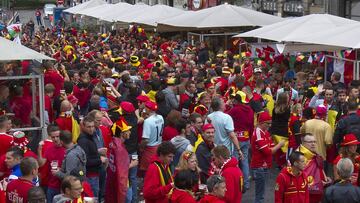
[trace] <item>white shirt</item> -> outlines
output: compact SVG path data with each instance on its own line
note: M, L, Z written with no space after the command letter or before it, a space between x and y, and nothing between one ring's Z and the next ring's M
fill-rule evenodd
M164 120L162 116L157 114L154 114L144 120L143 131L142 139L143 138L148 139L148 143L147 146L155 146L161 144L162 140L162 136L164 125Z

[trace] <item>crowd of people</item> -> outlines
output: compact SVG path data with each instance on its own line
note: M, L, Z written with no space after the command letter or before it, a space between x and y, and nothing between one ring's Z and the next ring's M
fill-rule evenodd
M32 108L39 99L32 100L32 80L1 81L0 94L0 148L1 202L44 202L53 203L84 202L105 202L110 203L139 202L143 199L148 203L188 203L192 202L211 203L233 203L242 201L242 195L251 189L250 184L255 184L254 203L263 203L265 198L265 188L268 183L270 170L275 167L278 172L274 189L275 203L360 202L359 175L360 158L357 147L360 142L360 120L359 101L360 81L354 80L348 84L341 83L341 73L333 72L329 81L324 81L324 67L319 63L317 67L305 68L298 64L294 70L290 68L287 56L276 62L255 63L248 50L238 55L234 50L222 50L214 54L205 42L192 45L180 38L165 38L155 33L146 33L140 26L134 25L128 30L117 30L99 34L71 28L42 29L33 33L33 29L26 29L22 37L22 44L51 57L57 61L44 61L41 67L44 73L44 105L47 137L31 149L27 144L35 138L21 131L11 132L12 127L31 127L39 113ZM30 61L13 61L0 65L1 76L29 74L33 67Z

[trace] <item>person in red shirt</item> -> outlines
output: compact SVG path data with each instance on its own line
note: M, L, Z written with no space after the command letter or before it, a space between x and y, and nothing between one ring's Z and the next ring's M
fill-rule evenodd
M289 159L291 166L289 167L284 167L281 171L276 180L275 189L275 203L309 203L309 194L307 176L303 171L307 162L303 153L296 151L294 151L290 154Z
M48 134L52 141L53 141L53 145L48 148L44 153L44 156L42 156L42 145L39 145L38 150L38 157L39 165L42 166L46 164L48 165L50 170L48 178L47 200L48 202L52 202L54 196L60 193L60 182L61 182L59 178L55 176L55 172L60 168L64 159L66 150L62 145L60 139L60 129L55 125L49 125L47 128Z
M65 67L66 66L61 65L60 70L60 72L54 68L52 62L47 62L45 63L44 64L45 71L44 74L44 85L46 85L50 83L54 85L55 89L54 94L54 96L56 96L60 95L60 90L62 89L65 78L68 82L69 80L69 78L66 72Z
M233 103L233 107L227 112L232 118L234 122L234 131L236 134L239 142L240 148L243 153L244 158L241 162L241 169L243 173L244 177L244 190L248 190L250 187L249 174L249 170L248 153L250 145L250 135L252 135L254 128L254 112L248 104L245 93L241 91L237 91L233 96L234 98Z
M157 154L154 158L152 163L148 167L144 180L144 184L143 191L145 202L150 203L168 203L169 201L167 197L168 194L173 187L173 181L172 176L169 165L173 160L176 150L174 145L169 142L163 142L158 146L157 150Z
M192 189L196 183L193 177L191 172L188 168L188 170L180 170L175 176L174 181L174 185L175 187L171 194L169 199L171 203L196 203L196 201L193 195L192 190Z
M240 203L242 198L243 180L243 176L242 172L238 166L238 162L236 158L232 157L230 157L230 151L224 145L220 145L212 149L212 155L214 163L220 170L220 175L224 177L225 178L226 186L226 191L224 199L226 203Z
M61 102L61 106L60 110L61 112L59 116L55 121L55 122L61 130L66 130L71 132L73 137L73 142L76 143L78 138L80 134L80 127L78 123L75 119L73 115L73 109L71 104L68 100L64 100Z
M21 161L20 165L20 169L22 174L22 176L17 179L13 180L7 185L6 192L6 202L9 203L24 203L28 202L28 191L34 186L32 182L33 179L37 177L38 173L38 166L37 160L31 157L26 157Z
M204 196L200 201L199 203L224 203L226 202L222 199L225 197L226 190L226 187L225 178L221 177L223 176L216 175L212 175L207 181L207 188L209 193Z
M10 135L6 133L11 129L12 125L12 121L5 115L1 115L0 118L0 156L1 156L5 155L8 150L11 146L11 141L12 143L13 137Z
M269 174L269 170L272 166L272 155L284 145L283 141L279 142L275 147L271 139L270 134L268 130L271 124L272 119L269 113L265 111L260 113L258 119L258 126L254 131L251 140L252 156L250 166L252 170L255 183L255 202L263 202L264 200L266 180L267 180L267 175Z
M189 113L192 112L195 106L195 95L197 88L196 90L195 82L190 80L185 85L185 92L182 94L180 94L179 109L181 112L183 116L189 117Z

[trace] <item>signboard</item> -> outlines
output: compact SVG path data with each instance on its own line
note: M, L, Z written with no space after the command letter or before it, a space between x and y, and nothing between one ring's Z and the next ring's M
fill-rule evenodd
M273 1L263 1L261 6L261 10L266 11L277 11L277 2Z
M304 9L303 4L304 3L300 2L296 1L298 2L284 2L283 9L284 12L295 13L302 13Z

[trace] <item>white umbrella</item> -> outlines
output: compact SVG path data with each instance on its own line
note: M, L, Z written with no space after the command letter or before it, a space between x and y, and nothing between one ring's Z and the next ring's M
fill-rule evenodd
M353 24L358 24L358 22L353 20L348 19L335 16L327 14L312 14L304 16L301 17L288 19L274 24L269 25L247 32L236 35L233 37L253 37L272 40L282 42L304 42L304 38L319 32L329 31L336 28L346 25Z
M151 6L141 3L139 3L137 4L131 6L133 7L129 8L129 7L124 9L124 8L121 9L123 10L119 12L118 10L115 12L110 12L101 16L100 15L100 19L111 22L118 21L128 23L128 21L132 21L131 20L134 16L143 14L144 13L143 10L151 7Z
M169 28L194 28L198 29L211 28L236 27L251 26L263 26L271 24L282 21L282 18L249 9L227 4L223 4L215 7L208 8L193 12L185 12L184 14L168 19L163 20L158 23L158 30L165 30Z
M135 23L147 25L155 27L159 21L183 14L186 11L176 8L165 5L157 4L153 6L146 7L143 9L135 10L126 14L115 17L114 20L115 21L130 23Z
M71 14L76 14L80 11L90 8L105 4L108 4L105 1L101 0L92 0L85 2L81 4L75 6L68 9L64 10L64 12L73 13Z
M12 41L6 39L2 37L0 37L0 61L17 60L55 60L43 54L37 52L33 50L22 45L16 43Z
M132 5L127 3L119 2L121 3L113 4L106 4L84 10L78 13L80 14L96 18L100 19L103 17L111 14L124 12L130 9L134 6Z
M306 42L310 43L327 45L334 46L338 46L351 48L356 49L360 49L360 38L359 40L360 32L360 23L355 24L347 25L335 28L329 31L317 33L304 38L303 41Z

